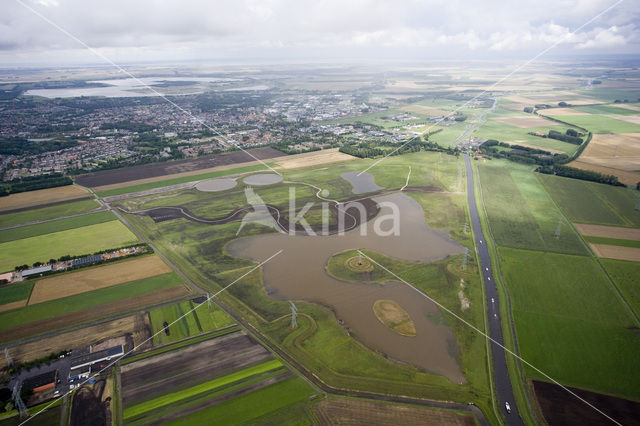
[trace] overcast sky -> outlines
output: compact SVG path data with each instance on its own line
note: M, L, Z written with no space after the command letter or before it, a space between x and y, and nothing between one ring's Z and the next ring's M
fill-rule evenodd
M77 42L24 6L28 6L111 59L119 62L193 59L214 60L276 60L289 61L351 59L404 59L409 60L514 57L532 56L559 40L564 41L553 50L553 54L640 53L640 2L636 0L623 1L574 34L572 32L613 4L617 0L521 0L517 1L457 0L433 1L429 0L137 0L2 0L0 19L0 61L4 66L102 62Z

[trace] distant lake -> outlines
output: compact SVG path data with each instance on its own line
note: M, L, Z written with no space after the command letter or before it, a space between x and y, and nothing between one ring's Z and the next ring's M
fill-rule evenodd
M37 89L25 91L25 95L38 96L50 98L89 97L89 96L110 97L130 97L157 96L157 94L148 89L147 86L151 86L158 93L171 95L182 94L180 95L201 93L205 90L199 85L185 86L185 82L208 83L223 83L241 81L240 79L230 78L200 77L144 77L139 79L129 78L106 80L89 81L86 83L95 83L109 86L103 87L87 87L71 88L49 89ZM179 88L178 93L168 91L168 87ZM239 88L235 90L266 90L264 89ZM171 82L176 82L175 86L170 85Z

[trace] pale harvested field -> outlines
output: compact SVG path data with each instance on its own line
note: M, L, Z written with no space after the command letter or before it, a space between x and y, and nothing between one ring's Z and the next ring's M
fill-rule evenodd
M149 178L135 180L113 184L100 186L93 188L95 192L105 191L115 189L137 185L161 181L177 178L192 176L237 168L261 164L259 161L251 161L249 162L238 163L225 165L204 169L172 174ZM271 160L265 160L265 162L271 162Z
M68 185L66 186L39 190L13 194L0 198L0 211L31 207L40 205L89 197L89 193L85 190L75 185Z
M609 238L640 241L640 229L610 226L586 224L573 224L582 235Z
M521 104L525 104L528 106L533 106L536 104L538 104L542 102L539 100L534 99L525 97L520 95L511 95L513 96L508 96L504 99Z
M298 154L285 157L281 159L276 159L275 163L279 166L285 169L289 169L313 166L336 162L352 160L357 158L340 152L339 153L338 148L331 149L311 152L310 153Z
M151 335L151 328L148 315L144 311L133 315L64 333L58 335L29 342L10 348L9 352L14 361L23 362L28 362L45 357L51 353L56 353L66 350L92 345L99 348L102 342L110 341L117 337L128 336L136 346L140 344ZM4 367L7 361L3 356L0 360L0 368Z
M469 414L462 414L451 411L432 409L348 398L328 397L313 406L313 411L323 425L372 425L389 426L412 425L436 425L471 426L476 424L473 416Z
M596 244L590 243L591 247L598 257L622 260L633 261L640 262L640 248L616 246L600 244Z
M510 145L516 145L537 149L543 150L551 153L552 154L564 154L564 152L562 151L544 147L541 147L525 143L526 142L514 141L510 142L508 141L503 142L506 143Z
M569 163L568 165L579 169L595 171L604 174L609 175L613 175L617 177L619 181L627 185L635 186L640 180L640 172L626 171L610 167L603 166L599 165L589 162L579 160Z
M447 111L443 110L433 107L422 105L416 104L412 104L401 108L406 111L424 114L434 117L446 116L452 113L451 111Z
M640 115L611 115L608 117L615 119L624 121L640 125Z
M27 299L23 300L21 300L13 302L0 305L0 312L3 312L19 308L26 306Z
M153 255L97 267L59 275L43 279L37 282L34 287L29 300L30 305L86 292L157 275L171 272L170 268L158 257Z
M623 108L635 111L639 111L640 113L640 106L636 104L636 105L625 104L621 103L622 104L616 104L613 106Z
M587 115L591 115L591 114L581 111L576 110L571 108L553 108L540 110L538 112L539 115L557 116L574 116Z
M539 117L535 115L519 117L500 117L492 118L492 120L496 121L521 128L527 128L547 126L555 126L559 125L558 123Z
M640 174L636 171L640 169L640 133L624 133L622 134L595 134L587 147L578 160L571 163L569 165L578 168L597 171L608 174L612 174L618 177L620 181L630 185L635 185L640 179Z

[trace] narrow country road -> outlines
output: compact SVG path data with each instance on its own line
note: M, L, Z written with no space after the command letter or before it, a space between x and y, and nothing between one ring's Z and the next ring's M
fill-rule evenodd
M486 242L481 226L474 190L474 177L470 161L467 154L463 154L467 171L468 201L475 239L475 243L478 250L480 265L485 286L488 311L489 335L491 339L491 349L495 387L500 410L509 425L523 425L515 400L507 366L501 324L498 293L493 275L489 251ZM509 414L505 407L505 403L509 403L511 410Z

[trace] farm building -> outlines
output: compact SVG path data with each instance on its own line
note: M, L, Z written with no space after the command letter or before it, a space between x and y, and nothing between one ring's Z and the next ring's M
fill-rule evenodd
M124 345L119 345L110 348L94 352L84 354L73 357L70 361L70 373L69 377L70 381L82 378L87 377L92 373L96 373L106 366L110 360L124 355Z
M32 377L25 379L23 383L23 387L33 389L33 392L36 393L54 389L57 377L58 370L53 370L48 372Z
M51 271L52 269L52 265L46 265L41 267L33 268L22 271L22 277L25 277Z

